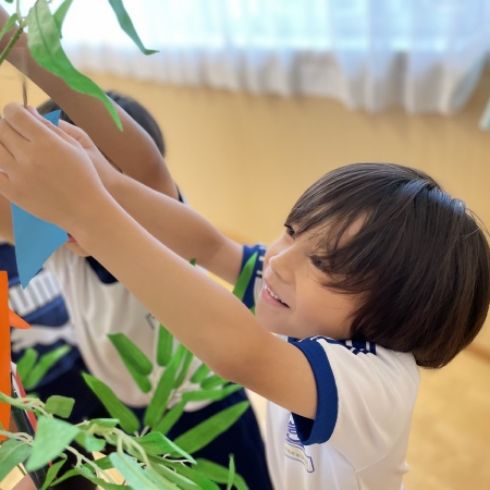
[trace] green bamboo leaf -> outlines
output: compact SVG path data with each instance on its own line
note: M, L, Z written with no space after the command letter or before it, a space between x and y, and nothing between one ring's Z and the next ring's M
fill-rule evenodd
M50 466L49 467L44 481L42 486L39 490L49 490L51 483L54 481L63 465L65 464L67 458L63 458L58 461Z
M51 395L47 400L45 404L45 410L49 413L63 418L67 418L71 415L74 405L75 399L57 395Z
M202 381L201 386L204 389L211 389L215 388L219 386L222 386L228 382L220 376L215 374L213 375L208 377L204 380Z
M0 482L18 465L23 463L29 456L31 452L31 448L28 444L12 439L4 441L0 446Z
M60 5L56 11L53 16L59 31L61 37L62 26L65 19L67 13L72 4L73 0L64 0L62 4Z
M60 483L65 481L73 477L81 475L77 468L72 468L72 469L68 471L58 478L57 478L51 483L51 487L54 487Z
M240 274L237 280L237 282L233 290L233 294L241 300L243 300L246 290L249 284L252 277L256 262L258 257L258 253L254 253L247 261Z
M83 379L89 387L99 399L112 417L118 419L121 426L127 433L133 433L137 431L140 425L138 420L134 413L117 398L111 388L101 381L87 373L82 373Z
M170 454L177 455L182 457L191 463L196 463L193 457L184 451L172 441L161 433L155 431L147 434L146 435L136 439L138 443L142 446L149 455L157 456L164 454Z
M146 55L155 54L158 51L154 50L145 48L138 34L137 33L132 21L125 8L122 0L109 0L109 4L110 4L113 10L116 15L118 22L120 26L126 34L130 37L140 50L140 51Z
M9 18L0 31L0 41L4 36L4 35L8 33L15 25L18 19L18 15L14 12Z
M35 366L30 371L24 382L24 386L26 390L33 390L37 385L46 375L51 368L71 350L71 346L65 345L53 350L41 356Z
M220 490L220 488L213 480L215 479L210 479L203 474L195 470L195 467L190 467L182 464L178 470L182 475L186 476L194 482L198 484L202 490Z
M100 469L105 470L111 469L113 466L108 456L105 456L94 461L94 462Z
M141 466L139 465L135 459L123 453L112 452L109 457L115 469L116 468L126 480L130 487L134 489L157 490L161 490L161 487L156 485L145 473Z
M134 370L131 366L126 366L134 381L135 381L139 388L143 393L147 393L151 391L152 386L151 382L147 376L142 375L138 372Z
M198 369L194 372L191 378L191 382L194 383L199 384L207 377L210 372L210 368L205 364L201 364Z
M41 468L60 455L77 435L79 431L78 427L61 420L50 417L39 416L35 437L32 446L32 451L26 465L27 471L34 471Z
M186 403L185 401L181 401L172 407L161 419L155 426L155 431L161 432L163 434L167 434L183 414Z
M210 442L224 432L236 422L249 407L249 403L245 401L236 404L223 410L204 421L199 424L178 437L174 442L185 451L191 454L206 446Z
M194 354L185 348L183 359L181 363L180 369L178 374L174 383L174 388L176 389L180 387L186 378L189 371L190 366L194 358Z
M156 483L160 483L160 488L170 488L164 485L163 487L165 481L173 484L172 488L184 490L201 490L200 486L183 475L179 474L178 470L172 469L163 464L156 464L147 468L146 472L151 479Z
M196 401L200 401L209 400L216 401L221 400L233 393L240 390L242 387L239 385L233 384L221 389L205 390L201 390L191 391L183 393L182 398L185 402Z
M106 444L105 440L96 437L86 432L81 431L75 439L78 444L85 448L86 452L101 452L105 449Z
M165 409L171 394L173 388L177 370L184 355L186 349L180 344L170 362L160 377L160 378L152 398L148 406L145 411L144 420L144 424L154 429Z
M128 371L143 393L148 393L151 389L151 383L147 376L152 372L153 365L146 355L124 334L116 333L114 334L109 334L108 337L118 352L120 357Z
M166 366L169 362L172 354L173 346L173 337L169 331L162 325L160 323L157 345L157 362L159 366Z
M230 455L229 467L229 471L226 490L232 490L232 486L235 480L236 476L236 470L235 463L233 455Z
M77 467L69 470L56 480L51 483L53 487L75 476L83 476L96 485L109 490L124 489L128 490L128 486L122 485L110 484L101 479L99 480L88 465L82 465L81 467ZM105 470L113 468L113 466L108 456L95 460L94 462L100 469Z
M35 4L29 11L27 18L27 24L29 33L28 40L28 48L33 58L43 68L64 80L69 87L77 92L98 98L104 105L111 115L118 128L122 131L122 123L114 106L103 90L87 77L75 69L62 48L59 37L60 33L56 22L50 11L47 0L37 0Z
M149 375L152 371L153 367L151 362L148 358L126 335L119 333L112 334L109 334L108 336L124 362L130 364L140 373L144 375Z
M228 484L229 481L230 469L205 459L198 459L194 469L198 472L215 481L219 483ZM248 486L243 478L239 474L235 474L232 482L235 487L239 490L248 490Z
M155 470L154 467L146 467L144 471L146 476L159 488L167 490L181 490L181 487L176 485L166 478L160 473Z
M28 348L16 364L17 366L17 371L25 386L25 382L28 376L35 364L38 358L38 352L32 348Z

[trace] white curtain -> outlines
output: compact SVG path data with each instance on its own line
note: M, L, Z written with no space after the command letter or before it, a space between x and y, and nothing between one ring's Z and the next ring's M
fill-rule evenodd
M377 111L401 104L408 112L429 112L450 113L461 107L470 95L479 77L488 49L490 21L490 1L486 0L125 0L125 4L145 45L160 51L156 54L144 57L120 30L106 0L76 0L67 16L64 32L64 43L76 65L83 69L100 70L179 85L206 85L218 88L284 95L312 95L334 97L350 108Z

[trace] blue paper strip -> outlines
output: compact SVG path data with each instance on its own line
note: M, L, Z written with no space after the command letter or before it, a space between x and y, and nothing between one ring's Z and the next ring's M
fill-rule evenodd
M40 219L36 217L14 204L11 204L12 217L17 267L21 284L25 288L30 281L39 271L47 259L61 246L68 240L68 236L66 232L57 226L51 223ZM61 111L54 111L43 116L54 124L58 126L60 118Z

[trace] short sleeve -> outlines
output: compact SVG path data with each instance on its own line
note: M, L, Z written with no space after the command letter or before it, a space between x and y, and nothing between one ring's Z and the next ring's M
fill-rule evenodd
M317 412L314 420L292 414L300 440L306 445L323 443L327 442L333 446L351 462L355 468L363 468L387 454L399 438L402 433L409 425L418 387L418 371L412 355L390 351L368 342L339 341L322 337L316 337L297 341L289 341L302 351L311 366L316 381L317 393Z

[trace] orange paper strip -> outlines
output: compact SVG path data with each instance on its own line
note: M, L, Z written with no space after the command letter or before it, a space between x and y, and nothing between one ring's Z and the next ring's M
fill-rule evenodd
M9 309L8 312L8 319L10 327L12 327L22 329L26 329L30 328L30 324L28 323L14 312L13 311Z
M8 277L6 271L0 271L0 392L10 396L11 394L11 376L10 374L11 368L10 332L8 298ZM10 426L10 405L0 402L0 423L5 430L9 430ZM3 440L0 436L0 441Z
M30 325L8 308L8 300L8 277L6 271L0 271L0 391L6 395L11 396L11 360L10 327L24 329L30 328ZM0 402L0 424L5 430L9 430L10 424L11 409L9 404ZM4 439L0 435L0 442Z

